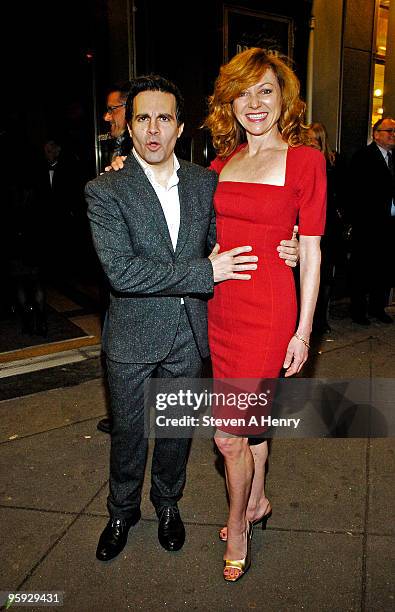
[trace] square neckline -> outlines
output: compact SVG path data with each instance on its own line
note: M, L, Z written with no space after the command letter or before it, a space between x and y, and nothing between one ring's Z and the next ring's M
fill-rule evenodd
M255 185L284 188L288 185L289 171L289 166L288 162L289 152L292 147L288 146L286 150L285 169L284 184L280 185L268 183L263 183L247 181L239 181L223 180L225 181L218 180L218 186L222 183L238 184L251 185ZM247 142L244 147L240 147L239 151L247 146ZM230 161L230 159L227 160Z

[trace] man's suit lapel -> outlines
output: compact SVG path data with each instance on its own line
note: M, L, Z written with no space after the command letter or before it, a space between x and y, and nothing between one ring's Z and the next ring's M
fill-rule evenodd
M370 145L376 166L376 170L375 171L377 180L379 180L383 184L393 184L393 179L389 168L387 162L377 144L373 141ZM391 215L391 209L392 203L390 197L385 205L385 207L387 212ZM378 176L378 170L381 173Z
M374 156L374 158L379 167L384 171L384 170L390 174L390 173L386 160L383 155L378 146L375 142L371 143L372 148L372 152Z
M130 165L130 169L133 173L134 177L134 184L137 188L140 200L150 214L157 228L173 255L174 251L166 220L163 211L162 207L156 193L140 165L138 163L132 154L128 158Z
M188 177L188 172L181 160L178 172L179 179L178 188L180 207L180 224L176 249L176 257L179 256L185 245L190 231L192 219L192 212L191 203L192 195L190 191Z
M161 204L153 188L140 165L131 153L127 159L130 173L133 175L133 183L137 188L141 201L150 213L155 224L171 252L174 256L174 251L166 220L163 211ZM180 206L180 224L175 254L176 258L181 253L187 241L190 230L192 218L192 210L191 203L193 194L189 185L188 170L183 164L181 159L178 174L179 179L178 188Z

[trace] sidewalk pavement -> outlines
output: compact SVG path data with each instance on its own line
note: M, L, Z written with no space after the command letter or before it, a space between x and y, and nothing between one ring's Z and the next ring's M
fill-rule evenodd
M255 529L252 549L253 561L249 573L237 584L226 584L222 578L223 545L216 534L226 519L227 509L223 478L218 467L218 458L211 440L193 440L187 484L180 508L187 529L187 540L181 552L167 553L158 545L156 516L148 500L149 465L147 471L140 524L130 530L128 544L118 558L105 565L94 558L98 537L107 521L106 504L110 438L96 429L97 420L106 413L106 392L101 377L37 392L0 402L0 452L2 469L0 503L1 529L1 568L0 591L64 592L64 612L151 611L248 611L283 612L304 610L309 612L388 611L395 609L394 566L394 439L273 439L266 490L274 508L266 530ZM357 328L347 318L336 318L331 332L316 345L304 376L343 378L395 377L395 325L372 324L370 328Z

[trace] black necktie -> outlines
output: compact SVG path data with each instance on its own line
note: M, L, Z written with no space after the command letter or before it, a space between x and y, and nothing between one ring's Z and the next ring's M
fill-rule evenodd
M394 165L393 160L392 151L388 151L387 154L387 164L392 176L394 177Z

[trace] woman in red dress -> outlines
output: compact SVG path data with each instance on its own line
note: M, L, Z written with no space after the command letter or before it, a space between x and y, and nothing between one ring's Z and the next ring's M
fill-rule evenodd
M261 49L253 48L239 54L221 68L210 103L210 112L205 124L211 131L217 156L211 167L220 175L214 201L217 221L217 247L224 251L241 244L252 245L252 253L258 257L257 269L252 272L249 282L229 281L216 285L214 296L209 305L209 342L215 379L248 379L277 378L284 367L286 377L300 371L308 356L309 340L319 284L320 264L320 237L325 230L326 179L325 160L322 153L310 147L307 129L303 124L304 105L299 96L299 82L290 68L276 56L267 54ZM224 458L229 499L229 514L227 525L219 534L226 542L224 577L227 581L237 581L250 567L250 548L253 523L263 519L270 513L271 507L264 491L265 464L268 452L266 440L255 440L258 444L250 445L247 434L235 435L225 428L215 434L215 441ZM284 236L290 236L297 218L299 222L300 246L300 314L297 322L297 302L292 271L278 258L277 245Z

